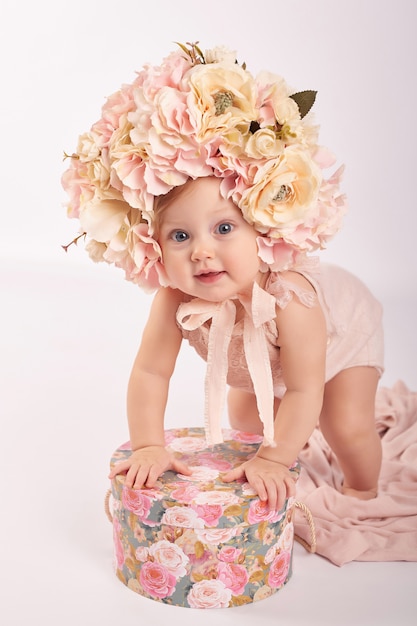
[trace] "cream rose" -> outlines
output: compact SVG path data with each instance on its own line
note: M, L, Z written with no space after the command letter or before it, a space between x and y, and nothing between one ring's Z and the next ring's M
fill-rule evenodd
M189 561L188 556L177 545L166 540L161 540L151 545L149 549L149 554L154 560L162 565L178 579L186 575L187 571L186 567Z
M117 200L109 200L96 197L84 205L80 212L80 224L83 231L87 232L88 236L99 242L108 242L116 236L124 225L126 216L130 210L130 206L125 202Z
M232 64L236 63L237 52L229 49L225 46L218 46L214 48L206 50L205 51L204 55L206 63L226 62Z
M229 491L214 490L212 491L203 491L198 494L194 500L197 505L202 505L206 504L227 506L240 503L239 497L233 493Z
M193 452L202 450L206 448L207 444L204 438L198 437L194 437L190 436L188 437L178 437L173 440L169 445L170 448L175 451L184 453L187 452Z
M252 76L237 64L232 66L224 62L205 65L198 65L190 70L190 81L191 93L188 100L191 116L194 120L197 136L200 141L204 141L221 132L240 125L248 125L257 118L256 103L256 87Z
M261 128L249 136L248 140L245 147L245 153L248 157L257 159L268 158L272 158L276 157L283 152L285 146L284 142L279 139L276 132L269 128Z
M166 510L160 522L164 524L186 528L204 528L204 521L198 517L197 513L191 508L184 506L175 506Z
M105 192L109 189L110 183L110 171L108 162L107 155L102 155L102 157L86 163L87 169L87 173L88 177L94 186L99 190ZM114 196L114 190L113 193Z
M255 174L253 182L244 189L238 203L246 219L262 232L273 229L283 236L294 229L305 220L309 212L314 210L318 197L322 176L320 169L306 152L297 148L290 147L277 159L268 161L260 165Z
M212 580L203 580L194 584L191 589L187 597L187 600L190 607L195 608L224 608L228 607L232 594L231 590L226 587L222 581L216 579Z
M264 585L256 591L253 597L254 602L265 599L271 596L274 592L272 588L267 585Z
M289 552L292 550L294 539L294 527L293 522L289 522L285 527L281 533L278 540L277 545L277 550Z
M233 528L217 528L203 529L196 529L196 534L199 539L202 543L213 545L218 545L229 541L238 534L239 530L236 526Z
M95 262L100 262L105 260L105 254L107 247L105 243L94 241L96 240L91 240L86 244L85 249L91 259Z
M179 474L180 477L184 480L195 481L205 483L211 482L217 479L219 475L219 470L218 470L204 466L190 466L191 472L192 472L190 476Z
M78 140L77 153L81 161L91 161L100 157L100 148L97 142L98 138L96 134L91 132L88 132L81 135Z

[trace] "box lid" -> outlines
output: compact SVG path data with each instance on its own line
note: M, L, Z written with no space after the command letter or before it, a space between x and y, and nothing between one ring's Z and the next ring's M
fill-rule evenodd
M288 499L280 511L270 511L267 505L261 501L247 482L238 482L226 483L221 480L221 474L243 463L254 455L262 441L262 437L234 430L223 429L224 443L208 446L206 442L204 428L183 428L165 431L166 444L175 455L191 467L193 475L187 476L168 471L159 478L154 488L136 490L124 486L124 475L118 475L112 481L113 505L115 509L124 509L136 516L142 523L148 526L166 525L184 528L215 529L231 529L263 522L270 523L277 522L284 517L289 504ZM111 459L111 466L130 456L131 452L130 443L117 448ZM298 478L300 467L297 461L290 470L295 480Z

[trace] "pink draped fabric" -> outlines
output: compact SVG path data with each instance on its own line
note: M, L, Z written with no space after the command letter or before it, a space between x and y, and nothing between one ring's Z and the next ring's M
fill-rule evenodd
M310 508L315 523L317 538L317 552L339 566L352 561L417 561L417 393L410 391L400 380L390 389L381 387L377 395L376 420L382 443L383 457L378 497L372 500L364 501L342 495L340 491L342 476L335 457L318 428L312 435L307 446L299 456L302 467L301 475L297 487L297 498ZM300 515L296 520L296 533L309 541L309 528Z

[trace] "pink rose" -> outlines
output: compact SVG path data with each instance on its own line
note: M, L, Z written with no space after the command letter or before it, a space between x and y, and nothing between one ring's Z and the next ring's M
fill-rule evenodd
M262 521L267 521L273 523L279 520L283 516L282 512L270 510L269 506L267 501L263 501L256 499L251 501L248 512L248 522L251 524L256 524Z
M124 487L122 491L122 502L125 508L135 514L142 521L146 520L149 514L150 509L152 504L152 500L150 498L139 491L125 487Z
M175 591L176 580L175 576L165 567L159 563L148 561L142 565L140 572L140 582L144 590L151 596L159 598L165 598L171 595Z
M124 87L110 96L104 104L102 108L102 119L93 125L92 130L103 136L103 144L108 143L113 133L114 129L119 127L120 119L130 111L134 105L132 95L133 87L130 85L125 85Z
M223 506L216 504L205 504L203 505L193 505L192 509L193 508L196 512L199 517L204 520L207 525L212 527L218 524L219 520L223 513Z
M192 608L224 608L228 607L232 594L230 590L226 587L222 581L216 579L214 580L203 580L194 584L187 597L188 604Z
M226 587L232 591L233 595L238 595L242 594L249 579L249 575L246 569L241 565L233 563L220 562L218 568L219 573L218 578L220 580L224 583Z
M171 494L172 499L178 502L183 503L190 503L195 497L199 493L199 489L193 485L187 484L180 484L180 486L173 490Z
M288 573L290 565L291 559L291 554L288 552L282 552L276 556L271 565L270 570L268 576L268 585L272 588L278 588L282 587L286 580Z
M219 458L214 458L210 452L206 452L199 455L199 461L203 463L208 467L217 470L221 472L226 471L232 469L232 464L225 459Z
M238 549L231 546L225 546L219 551L218 556L219 560L230 563L238 560L242 553L242 549Z
M247 443L251 443L255 444L262 443L263 439L262 436L237 430L234 430L230 433L233 440L242 442Z

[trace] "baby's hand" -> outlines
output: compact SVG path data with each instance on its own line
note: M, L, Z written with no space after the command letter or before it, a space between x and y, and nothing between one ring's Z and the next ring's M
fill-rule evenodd
M277 462L254 456L253 458L234 469L228 472L222 476L223 481L230 482L246 477L246 479L262 501L268 501L270 510L280 510L284 505L287 498L295 495L295 482L288 468Z
M161 474L168 470L172 470L189 476L192 472L186 464L178 460L163 446L149 446L134 451L129 458L116 464L111 471L109 475L110 480L119 474L126 472L125 485L130 488L139 489L145 486L149 488L153 487Z

